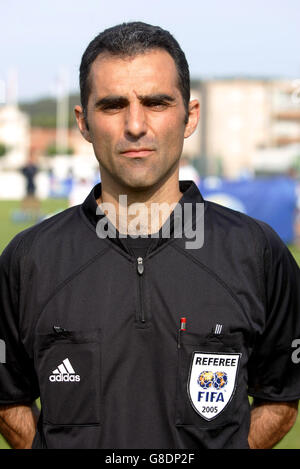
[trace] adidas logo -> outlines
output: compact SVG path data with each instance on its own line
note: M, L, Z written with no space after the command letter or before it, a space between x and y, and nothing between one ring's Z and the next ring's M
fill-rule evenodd
M75 372L68 358L66 358L52 373L49 377L49 381L54 382L79 382L80 380L80 376L75 374Z

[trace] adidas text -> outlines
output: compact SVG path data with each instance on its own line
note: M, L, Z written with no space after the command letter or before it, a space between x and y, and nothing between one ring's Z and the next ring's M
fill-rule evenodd
M70 374L53 374L49 376L49 380L52 382L79 382L80 380L80 376L78 375Z
M76 375L74 369L71 364L69 359L67 358L63 360L63 361L52 373L49 377L50 382L79 382L80 380L80 375Z

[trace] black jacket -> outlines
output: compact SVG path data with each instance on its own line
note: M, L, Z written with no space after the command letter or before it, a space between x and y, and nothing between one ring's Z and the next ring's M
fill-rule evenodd
M210 202L205 202L204 219L204 245L197 249L187 249L185 237L175 239L171 228L171 237L154 239L144 259L138 263L124 239L118 238L99 239L95 229L102 216L96 215L96 200L101 190L100 183L91 192L83 204L66 210L17 235L3 252L0 263L0 337L6 343L6 363L0 366L0 404L28 403L41 396L42 413L32 448L247 448L250 414L248 395L272 401L286 401L298 399L300 395L299 365L292 360L292 341L300 335L299 268L284 244L269 226L242 214ZM183 196L180 203L203 203L201 194L193 183L185 182L180 185ZM182 317L186 318L186 330L179 331Z

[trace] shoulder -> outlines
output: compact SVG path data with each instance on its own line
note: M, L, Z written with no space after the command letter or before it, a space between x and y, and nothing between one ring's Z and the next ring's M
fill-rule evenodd
M33 226L23 230L13 237L12 239L5 248L0 256L1 264L6 264L11 262L11 260L15 260L15 261L28 251L36 241L45 248L46 248L49 241L56 239L62 235L66 236L68 231L74 230L74 224L78 221L78 217L80 217L80 206L75 206L62 211L39 222Z
M220 232L223 240L224 246L229 246L237 250L239 248L249 252L250 246L252 246L252 252L254 252L258 263L262 265L262 269L267 272L280 266L299 275L300 270L288 247L272 227L267 223L242 213L220 205L213 202L205 202L207 205L207 221L216 231Z
M226 232L230 237L231 234L243 236L249 235L255 239L255 241L265 248L279 248L277 247L285 248L285 244L283 241L270 225L262 221L243 213L210 201L205 201L207 209L206 211L208 222L209 223L219 229Z

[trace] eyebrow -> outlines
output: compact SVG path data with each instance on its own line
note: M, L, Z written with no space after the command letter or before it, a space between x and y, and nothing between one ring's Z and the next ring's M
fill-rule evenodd
M103 108L110 105L117 105L115 104L122 105L127 105L128 103L128 99L124 97L112 95L113 96L107 96L103 98L97 100L95 104L95 108Z
M127 97L116 95L110 95L97 100L95 104L95 108L104 108L113 105L125 106L129 104L129 101ZM169 103L175 102L175 97L169 95L164 93L158 93L160 94L140 95L138 97L142 104L148 104L151 102L171 102Z
M159 93L161 94L155 94L142 96L138 96L142 103L146 103L152 101L163 102L161 101L174 102L176 98L167 94Z

